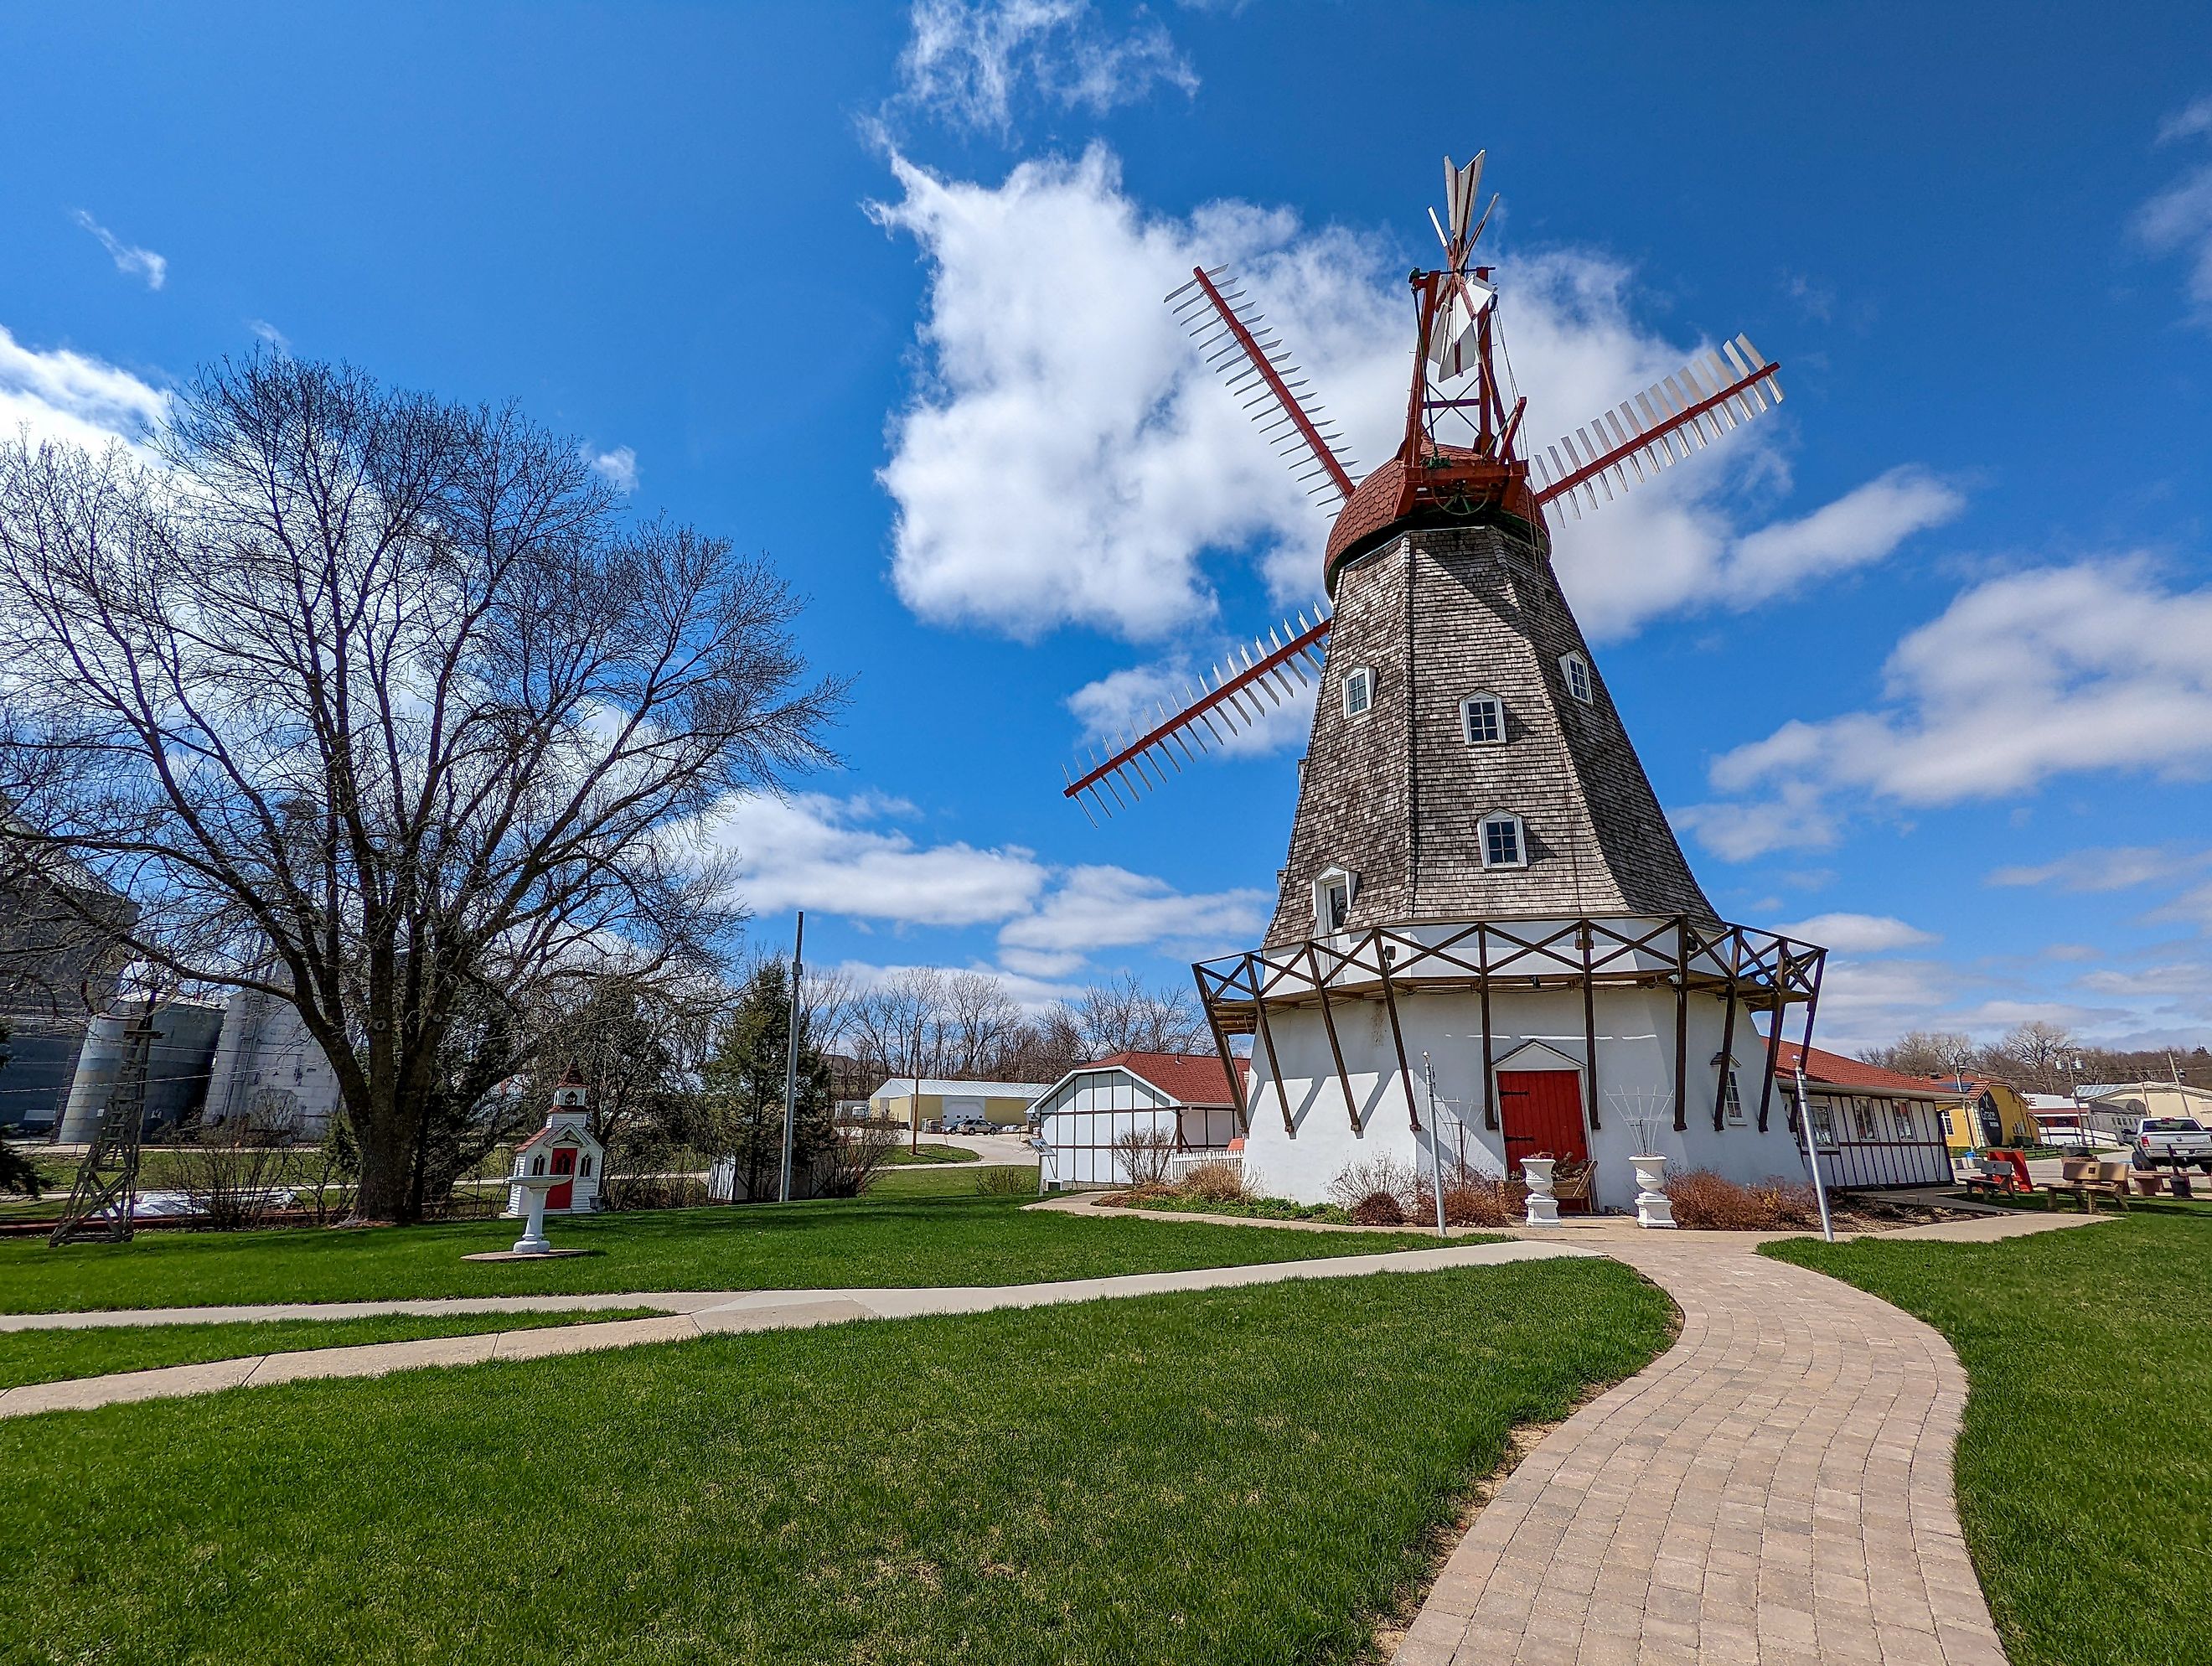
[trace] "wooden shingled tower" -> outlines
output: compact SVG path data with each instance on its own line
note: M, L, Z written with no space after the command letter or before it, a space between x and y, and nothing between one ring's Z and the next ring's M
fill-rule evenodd
M1442 265L1411 274L1415 351L1401 443L1382 464L1357 479L1335 431L1280 341L1225 269L1198 269L1167 301L1334 518L1322 562L1324 602L1240 651L1152 727L1068 780L1066 795L1109 816L1308 684L1320 684L1273 922L1257 950L1194 968L1219 1049L1239 1033L1255 1037L1250 1103L1240 1106L1255 1162L1294 1196L1318 1195L1338 1159L1365 1153L1380 1112L1440 1164L1445 1135L1423 1125L1423 1091L1467 1109L1477 1156L1496 1171L1539 1148L1597 1162L1611 1094L1633 1126L1662 1104L1687 1158L1750 1178L1778 1170L1767 1122L1784 1018L1800 1002L1808 1042L1825 951L1722 921L1692 874L1553 569L1548 515L1592 511L1779 403L1778 369L1740 334L1554 441L1528 443L1525 401L1503 376L1494 270L1472 259L1484 227L1480 155L1463 168L1446 159ZM1450 1160L1475 1161L1463 1136ZM1741 1090L1758 1082L1754 1120Z
M1386 521L1330 569L1335 608L1319 699L1269 945L1303 939L1315 930L1314 882L1334 864L1352 880L1340 918L1345 927L1519 915L1687 915L1717 921L1675 840L1555 577L1541 532L1503 516L1449 525Z

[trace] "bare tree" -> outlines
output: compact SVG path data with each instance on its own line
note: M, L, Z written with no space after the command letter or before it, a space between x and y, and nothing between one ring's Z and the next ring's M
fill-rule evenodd
M2069 1031L2042 1020L2028 1020L2014 1027L1985 1053L1984 1062L1991 1073L2010 1078L2015 1085L2031 1091L2061 1091L2069 1085L2062 1060L2078 1051L2078 1045Z
M948 1073L963 1079L994 1079L1014 1053L1025 1017L1000 980L987 972L968 970L949 974L944 978L942 1024Z
M945 1013L947 1004L944 974L931 967L904 970L875 986L852 1001L848 1034L852 1049L873 1073L884 1077L943 1075L945 1065Z
M1090 985L1072 1006L1073 1016L1085 1048L1094 1058L1122 1050L1171 1053L1191 1052L1210 1040L1206 1025L1188 990L1173 985L1163 992L1154 992L1132 971L1117 978Z
M1983 1050L1971 1037L1960 1032L1912 1031L1889 1046L1865 1049L1860 1055L1864 1061L1903 1073L1922 1076L1951 1076L1972 1072Z
M421 1207L412 1178L435 1100L463 1081L441 1061L465 990L516 1002L617 955L631 968L704 964L737 916L723 871L691 848L692 830L719 805L827 757L821 736L842 690L806 677L788 632L799 604L770 569L685 526L630 523L573 446L505 410L470 409L382 387L360 372L270 355L216 366L181 393L155 469L58 445L0 445L0 779L29 787L0 828L0 860L83 873L137 909L118 935L130 952L185 978L267 992L291 1002L333 1065L360 1153L359 1217L410 1219Z

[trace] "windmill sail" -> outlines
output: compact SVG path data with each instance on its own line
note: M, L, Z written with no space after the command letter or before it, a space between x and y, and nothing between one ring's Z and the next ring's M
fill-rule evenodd
M1195 763L1191 741L1202 751L1210 750L1207 737L1220 745L1243 728L1254 726L1320 674L1324 662L1318 647L1331 623L1322 609L1312 623L1300 611L1295 627L1288 621L1231 655L1228 672L1217 664L1175 714L1159 709L1160 724L1142 734L1126 733L1122 747L1065 786L1063 795L1088 809L1094 804L1111 816L1110 803L1133 802L1139 785L1152 786L1163 757L1180 774L1176 753Z
M1584 507L1597 508L1601 489L1606 500L1682 459L1783 400L1778 363L1762 360L1746 336L1740 334L1613 410L1603 412L1529 458L1530 476L1540 506L1563 498L1578 519Z
M1279 453L1290 458L1301 481L1327 509L1348 500L1353 489L1352 469L1339 455L1341 441L1287 352L1232 278L1224 289L1224 266L1209 271L1194 267L1192 278L1164 298L1234 391L1251 393L1245 403Z

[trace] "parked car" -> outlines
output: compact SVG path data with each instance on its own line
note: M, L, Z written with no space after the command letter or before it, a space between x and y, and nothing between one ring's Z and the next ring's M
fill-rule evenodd
M993 1132L993 1125L982 1112L971 1110L957 1110L946 1112L943 1121L943 1132L949 1134L988 1134Z
M2134 1141L2136 1166L2192 1164L2212 1175L2212 1135L2196 1117L2147 1117L2137 1124Z

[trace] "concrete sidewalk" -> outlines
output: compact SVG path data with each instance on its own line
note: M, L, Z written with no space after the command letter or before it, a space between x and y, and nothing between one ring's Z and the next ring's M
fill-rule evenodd
M1597 1250L1563 1243L1504 1242L1277 1263L1197 1269L1006 1286L691 1292L659 1297L624 1294L478 1298L431 1302L160 1310L158 1320L142 1311L42 1316L45 1329L85 1329L104 1324L246 1322L276 1318L356 1316L367 1313L479 1313L682 1303L664 1316L271 1354L13 1388L0 1394L0 1417L188 1395L316 1377L372 1377L418 1367L541 1357L734 1332L794 1329L847 1321L969 1313L1133 1296L1273 1284L1297 1279L1335 1279L1387 1272L1419 1272L1597 1254Z

